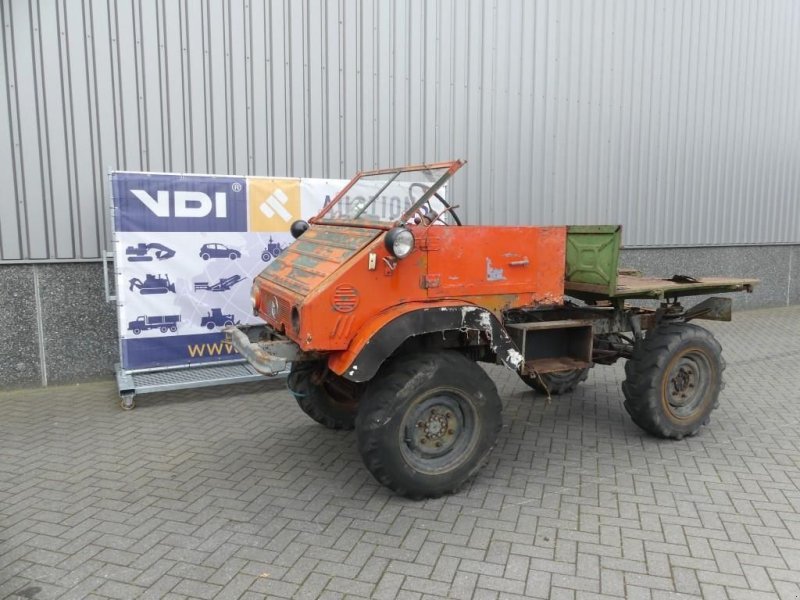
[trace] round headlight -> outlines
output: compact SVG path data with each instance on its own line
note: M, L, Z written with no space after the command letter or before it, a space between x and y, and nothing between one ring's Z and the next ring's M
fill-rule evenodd
M410 254L414 247L414 237L411 231L402 227L396 227L388 232L385 239L386 249L399 259L406 257Z
M292 236L297 240L304 232L308 230L309 226L308 222L304 220L296 220L291 224L290 228L290 232Z

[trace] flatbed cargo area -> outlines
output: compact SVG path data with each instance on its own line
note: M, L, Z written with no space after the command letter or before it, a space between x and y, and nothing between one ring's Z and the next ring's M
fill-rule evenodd
M754 279L690 276L686 274L677 274L663 278L644 277L635 270L619 268L621 241L621 226L595 225L591 226L569 226L567 237L565 281L565 293L570 296L589 301L620 299L672 299L684 296L746 291L751 293L758 280Z
M741 291L752 292L753 287L759 282L755 279L741 279L714 277L692 278L680 276L666 279L617 274L615 288L611 291L607 284L597 284L580 282L566 281L564 290L567 294L578 298L595 300L607 298L634 299L664 299L695 295L701 295Z

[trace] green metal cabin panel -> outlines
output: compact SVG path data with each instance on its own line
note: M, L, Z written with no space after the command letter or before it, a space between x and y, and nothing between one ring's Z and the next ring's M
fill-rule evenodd
M598 225L596 226L568 226L567 231L566 254L566 273L565 278L567 282L593 284L607 288L609 296L613 296L616 289L619 257L621 242L621 225Z

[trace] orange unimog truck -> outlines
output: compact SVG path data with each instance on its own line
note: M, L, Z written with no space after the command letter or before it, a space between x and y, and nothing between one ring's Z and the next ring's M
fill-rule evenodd
M479 470L495 444L502 422L502 403L492 379L475 362L502 363L534 389L547 395L568 392L584 379L592 366L627 359L623 386L624 406L636 424L654 436L677 439L697 433L718 403L724 366L720 346L710 332L690 322L696 319L731 320L731 299L712 297L688 309L678 302L682 296L751 290L757 280L679 277L653 279L618 271L620 226L463 226L442 187L463 164L459 161L360 173L310 223L295 221L291 231L296 240L253 281L252 310L267 323L261 328L227 330L236 349L263 374L276 375L290 366L287 382L302 410L320 424L333 429L356 429L358 447L366 466L379 482L410 498L436 497L454 491ZM627 299L659 299L660 307L651 309L626 304Z

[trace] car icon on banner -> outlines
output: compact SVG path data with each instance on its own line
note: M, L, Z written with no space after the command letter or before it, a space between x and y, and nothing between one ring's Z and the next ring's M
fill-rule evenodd
M231 260L240 259L242 255L239 250L232 248L220 243L207 243L201 247L199 255L204 260L208 260L212 258L228 258Z

